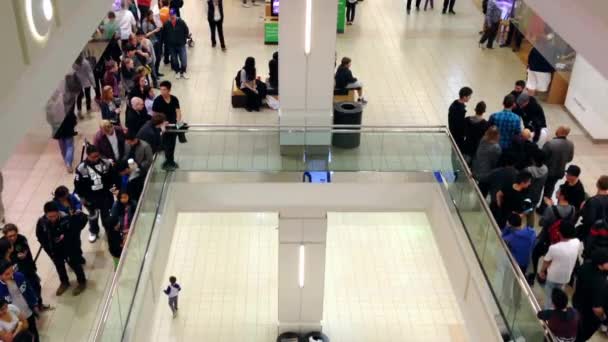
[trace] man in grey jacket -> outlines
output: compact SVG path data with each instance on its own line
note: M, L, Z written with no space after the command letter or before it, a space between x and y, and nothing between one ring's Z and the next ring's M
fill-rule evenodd
M86 105L87 113L91 112L91 86L95 84L94 74L91 66L87 60L83 58L82 54L80 54L75 61L73 65L73 69L76 76L82 85L82 89L78 95L76 102L76 107L78 116L82 119L82 98L85 97L86 101Z
M566 165L573 160L574 152L574 144L566 138L570 132L570 128L566 126L558 127L554 138L546 143L543 147L543 151L546 157L546 163L549 169L547 179L544 190L544 198L551 199L553 195L556 183L564 176ZM546 207L542 204L542 211Z
M140 173L144 178L153 161L153 152L151 146L146 142L137 138L134 132L128 132L125 140L126 142L124 160L127 161L132 158L138 166Z

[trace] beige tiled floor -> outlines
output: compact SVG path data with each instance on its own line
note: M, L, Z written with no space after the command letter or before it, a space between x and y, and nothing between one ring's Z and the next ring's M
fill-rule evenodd
M463 341L463 320L427 220L424 213L328 213L326 286L323 331L335 341L397 341L408 335L408 341ZM164 299L158 302L150 336L152 341L238 341L242 339L263 342L271 341L276 334L277 314L277 254L278 248L277 215L270 213L179 213L176 228L176 234L171 244L165 278L175 274L184 290L180 296L180 315L172 320Z
M405 14L405 0L366 0L358 5L355 25L347 27L346 33L338 36L337 53L339 57L347 55L353 58L353 71L365 84L369 105L365 108L364 124L446 124L447 106L456 97L458 89L464 85L472 86L475 92L472 102L485 99L491 111L498 109L503 95L510 90L514 81L525 76L524 67L508 49L479 50L476 43L478 30L483 18L470 0L457 1L457 16L442 16L438 10ZM278 47L263 45L262 7L242 8L239 0L225 0L225 28L228 51L212 50L208 40L208 27L204 16L203 1L187 1L184 14L196 40L196 47L189 50L190 80L175 81L175 94L180 97L185 117L189 122L230 124L277 123L276 112L268 110L256 114L230 107L230 85L237 70L241 67L246 56L256 56L259 74L267 74L267 60ZM56 185L72 185L72 177L64 172L55 141L49 140L49 129L41 112L38 121L30 130L12 156L3 166L5 185L3 196L7 209L7 220L17 223L36 249L34 225L43 205ZM54 291L59 282L48 259L43 253L38 262L46 299L58 309L45 315L40 325L44 341L81 341L85 339L98 306L102 291L111 274L111 262L102 241L94 245L84 244L88 262L86 271L91 281L90 289L78 299L67 296L55 298ZM583 180L589 192L593 192L595 179L608 168L608 157L605 146L592 144L561 106L545 106L551 130L561 123L573 126L572 139L576 145L575 161L583 168ZM90 137L97 128L94 116L79 124L80 137Z

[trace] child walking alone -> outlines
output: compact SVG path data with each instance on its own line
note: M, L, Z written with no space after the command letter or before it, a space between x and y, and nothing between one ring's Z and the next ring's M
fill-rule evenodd
M178 305L178 296L181 289L180 285L178 284L175 276L170 276L169 279L170 283L164 291L165 294L168 295L168 303L171 309L173 314L173 318L177 317Z

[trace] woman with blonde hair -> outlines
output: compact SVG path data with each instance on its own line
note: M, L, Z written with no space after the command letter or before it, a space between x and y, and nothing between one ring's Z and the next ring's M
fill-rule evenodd
M102 119L107 120L117 125L120 125L120 109L115 103L114 99L113 90L111 86L104 86L102 92L102 96L100 104Z
M473 175L479 180L484 179L492 170L496 168L502 153L502 150L499 144L500 135L496 126L491 126L487 130L482 138L473 160L472 169Z

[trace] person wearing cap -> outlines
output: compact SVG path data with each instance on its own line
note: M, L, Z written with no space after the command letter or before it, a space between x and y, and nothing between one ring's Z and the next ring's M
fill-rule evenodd
M61 212L55 202L51 201L44 204L44 215L38 219L36 227L36 236L41 246L52 261L56 269L60 281L60 285L56 292L56 296L61 296L70 286L69 278L66 270L65 263L67 263L74 272L77 278L78 286L73 290L73 295L76 296L86 289L86 278L83 267L79 259L79 249L75 241L79 236L80 230L72 227L69 216Z
M536 234L533 228L527 225L524 226L520 215L516 213L511 213L507 220L507 224L502 231L502 237L519 266L524 274L529 264L530 258L536 237Z
M547 127L545 115L544 111L542 107L538 102L535 97L531 96L530 97L527 93L523 93L518 96L517 101L516 100L517 105L521 111L521 115L524 125L524 127L530 129L534 133L533 140L536 144L540 138L542 129Z
M37 305L38 299L35 293L28 283L24 275L19 272L15 272L12 263L3 259L0 263L0 297L10 304L14 305L19 309L21 313L28 321L28 329L33 336L33 342L40 342L39 335L36 324L36 313L39 309Z
M566 174L564 186L564 191L567 195L570 204L574 206L576 210L576 214L578 218L578 216L585 200L587 196L583 185L579 178L581 173L581 169L576 165L569 165L566 170Z
M549 247L548 251L543 259L543 264L539 273L539 278L545 280L544 288L545 294L544 309L551 309L553 305L551 297L554 288L558 288L563 290L565 285L569 282L573 271L582 248L581 242L576 237L576 230L572 222L565 220L559 225L560 238L562 239Z
M589 340L594 334L600 326L607 318L604 308L607 297L606 292L607 288L608 262L608 251L604 250L598 250L591 257L591 262L584 263L579 269L577 275L577 282L574 294L572 300L574 308L578 311L581 316L581 323L578 330L576 342L581 342Z
M569 140L567 138L570 132L570 128L566 126L561 126L556 129L555 137L546 143L545 144L542 149L546 157L546 163L549 169L549 172L544 191L544 197L551 198L554 192L556 183L564 176L566 165L572 161L574 156L574 144ZM544 210L545 206L541 206L541 210Z
M187 50L186 46L188 37L190 33L187 25L182 19L178 17L176 10L173 7L170 11L170 19L163 26L162 35L165 48L170 52L172 68L175 72L176 79L182 78L188 79L187 73Z
M102 157L114 161L120 160L123 158L125 151L125 134L120 126L116 126L107 120L102 120L99 129L94 138L94 144L98 149Z
M150 145L146 142L137 138L134 132L128 132L126 138L125 155L124 160L128 161L132 158L136 165L140 170L144 178L153 162L153 151Z
M98 220L100 216L102 223L106 229L105 222L107 219L114 200L113 194L110 190L114 187L117 177L116 173L110 161L101 157L98 148L93 145L87 145L86 150L87 158L76 167L74 183L75 187L75 193L79 196L89 213L89 242L93 243L97 240L99 232L99 227Z
M597 224L608 225L608 175L602 175L596 183L597 193L586 201L583 206L581 212L582 220L581 224L578 228L578 235L582 242L586 240L590 230L593 225L599 225Z

